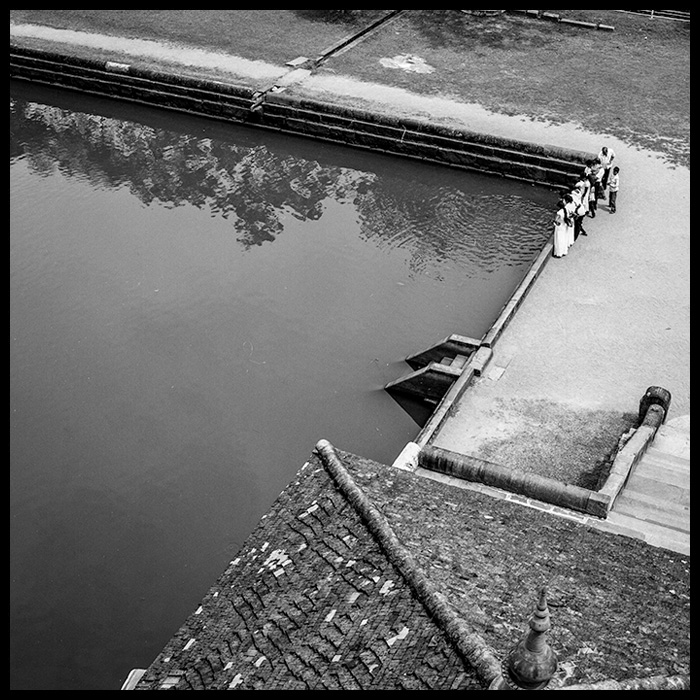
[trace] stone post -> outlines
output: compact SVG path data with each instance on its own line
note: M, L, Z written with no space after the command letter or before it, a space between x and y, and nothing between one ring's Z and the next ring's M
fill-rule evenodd
M664 411L664 422L668 414L672 398L670 392L665 388L658 386L649 386L640 401L639 408L639 422L643 423L647 410L653 405L659 405Z

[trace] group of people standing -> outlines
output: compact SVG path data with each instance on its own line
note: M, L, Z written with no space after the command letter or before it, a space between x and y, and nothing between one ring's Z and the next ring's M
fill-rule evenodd
M608 194L608 212L616 213L617 197L619 186L619 167L613 164L615 160L615 153L611 148L603 146L595 159L587 161L584 169L571 189L562 193L562 196L558 203L554 223L554 247L553 256L559 258L564 256L580 235L588 235L583 226L584 217L595 218L598 207L598 200L605 199L606 189Z

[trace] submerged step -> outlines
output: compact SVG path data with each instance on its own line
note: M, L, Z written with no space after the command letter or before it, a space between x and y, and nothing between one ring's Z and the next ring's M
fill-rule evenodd
M427 366L431 362L437 362L444 363L446 358L451 358L451 364L454 364L454 360L458 357L464 357L464 365L471 355L479 349L481 341L471 337L453 334L430 347L405 358L405 361L414 369Z
M469 358L464 355L457 355L452 361L452 366L456 368L463 368L467 363Z
M461 370L436 362L432 362L427 366L414 371L385 385L385 390L404 393L427 401L438 401L443 398L454 382L461 374Z

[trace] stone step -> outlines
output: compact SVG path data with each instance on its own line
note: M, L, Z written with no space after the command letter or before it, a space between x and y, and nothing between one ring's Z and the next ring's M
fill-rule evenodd
M628 515L647 522L666 527L686 533L690 533L690 510L678 504L670 503L641 494L629 493L624 490L614 503L614 511L620 514Z
M607 519L599 525L600 529L645 540L650 545L689 555L690 551L690 534L652 523L647 522L626 514L618 513L613 509L608 515Z
M641 476L635 472L630 478L624 488L622 493L628 493L641 495L681 506L689 506L690 494L689 488L685 488L680 486L659 481Z
M649 507L653 507L681 516L689 517L690 511L690 504L674 501L670 501L662 498L655 494L647 494L630 490L629 491L625 488L618 498L625 497L647 505Z
M465 366L469 359L469 357L464 355L457 355L452 362L453 367L461 368Z
M642 477L654 481L686 489L690 489L690 471L682 471L675 468L670 468L659 461L645 455L635 467L632 473L632 477Z
M461 370L441 363L432 362L427 366L409 373L398 379L386 384L384 388L389 391L395 391L415 396L420 399L435 402L439 402L455 381L461 374Z
M690 459L670 453L652 445L646 451L644 457L654 462L671 469L675 469L681 471L690 471Z
M454 358L448 356L444 357L440 360L439 364L457 369L461 369L465 366L469 359L469 357L467 356L457 354Z
M666 453L681 458L690 459L690 415L685 415L674 419L660 426L654 438L651 449Z

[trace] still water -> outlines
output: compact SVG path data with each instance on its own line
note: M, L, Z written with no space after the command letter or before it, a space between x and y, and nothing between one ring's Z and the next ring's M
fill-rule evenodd
M131 668L147 666L195 607L273 501L323 437L338 447L389 464L419 431L421 422L381 388L410 369L402 360L454 332L480 338L487 330L547 238L554 194L530 186L216 122L17 83L11 85L10 116L11 536L11 689L118 689Z

